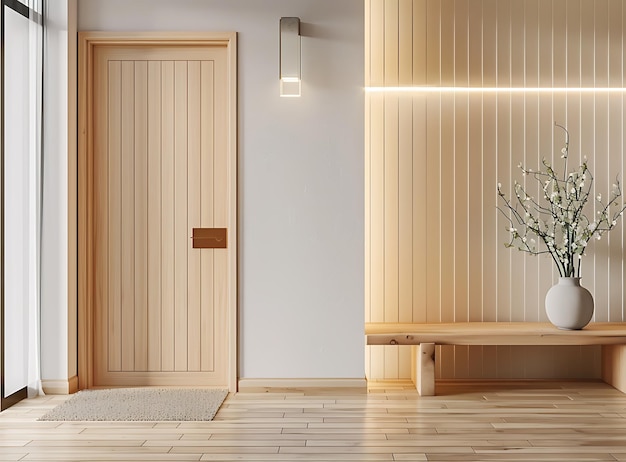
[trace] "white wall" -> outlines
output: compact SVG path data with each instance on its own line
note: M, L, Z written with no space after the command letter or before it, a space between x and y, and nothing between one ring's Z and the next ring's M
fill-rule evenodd
M74 19L71 13L74 0L55 0L47 2L44 93L43 172L42 262L41 293L41 364L44 387L52 381L65 381L76 373L76 361L68 357L70 330L75 331L68 319L68 295L68 148L73 143L68 143L68 27Z
M238 32L239 164L239 246L240 378L364 378L363 305L363 141L364 137L363 52L364 5L361 0L78 0L78 30L201 30ZM278 93L278 28L280 16L299 16L302 22L302 98L279 98Z

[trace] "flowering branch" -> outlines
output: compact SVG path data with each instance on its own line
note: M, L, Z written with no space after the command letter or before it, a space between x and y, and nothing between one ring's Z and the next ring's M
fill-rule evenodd
M590 221L584 210L592 193L593 177L587 166L586 158L578 169L568 173L569 134L566 128L554 123L565 132L565 145L561 150L564 161L563 174L560 178L546 159L542 160L544 170L534 171L518 165L524 176L532 176L539 184L542 197L542 202L529 195L523 185L516 181L514 185L515 205L502 193L502 185L498 183L498 193L505 206L498 209L509 222L510 241L504 245L533 255L550 254L559 272L562 277L580 277L581 260L591 239L595 238L599 240L603 234L613 229L626 208L625 203L617 203L623 192L617 178L607 201L603 203L601 193L594 198L599 208L596 218ZM539 250L534 236L544 244L545 249Z

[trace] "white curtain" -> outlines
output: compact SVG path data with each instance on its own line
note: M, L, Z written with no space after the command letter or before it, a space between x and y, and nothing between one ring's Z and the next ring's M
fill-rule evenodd
M5 132L4 145L4 259L4 312L5 318L3 352L5 363L4 378L5 398L27 387L29 396L36 396L41 390L39 356L40 254L41 116L42 87L41 76L43 51L41 22L37 17L38 6L31 0L29 18L6 6L4 8L4 59L5 69L3 85L5 90L4 113Z

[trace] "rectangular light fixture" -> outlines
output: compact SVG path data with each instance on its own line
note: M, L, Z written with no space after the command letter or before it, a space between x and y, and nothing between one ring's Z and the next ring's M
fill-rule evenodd
M296 17L282 17L280 20L280 97L299 97L301 94L301 47L300 24L300 19Z

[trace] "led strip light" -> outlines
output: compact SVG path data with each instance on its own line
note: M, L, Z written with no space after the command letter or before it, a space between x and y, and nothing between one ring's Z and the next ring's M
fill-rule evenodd
M364 88L367 93L392 93L396 92L405 93L440 93L444 92L455 93L556 93L560 92L567 93L626 93L626 88L618 87L518 87L446 87L424 86L390 86L386 87L378 86Z

